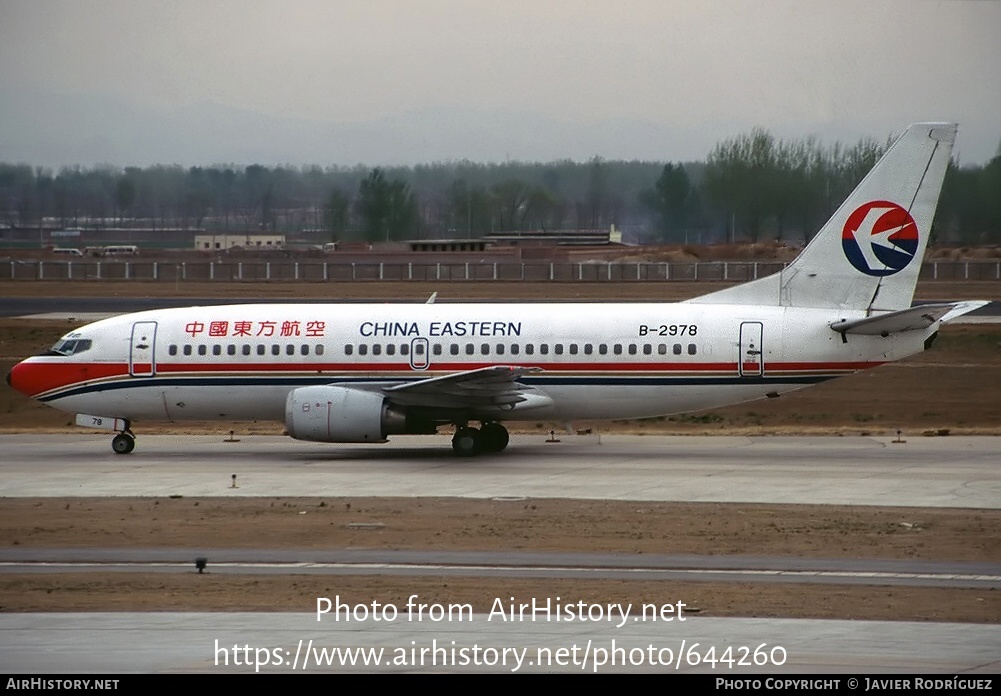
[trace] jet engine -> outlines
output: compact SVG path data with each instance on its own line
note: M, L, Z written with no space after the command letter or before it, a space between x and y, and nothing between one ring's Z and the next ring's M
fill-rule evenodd
M338 386L311 386L294 389L287 397L285 412L285 425L290 436L297 439L322 442L355 443L384 442L389 434L407 432L406 413L388 404L384 396L379 393Z

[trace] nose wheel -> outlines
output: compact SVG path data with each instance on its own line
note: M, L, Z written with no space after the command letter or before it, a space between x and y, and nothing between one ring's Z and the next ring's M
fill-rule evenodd
M112 449L116 454L123 455L131 453L135 447L135 439L132 434L123 432L116 435L112 441Z

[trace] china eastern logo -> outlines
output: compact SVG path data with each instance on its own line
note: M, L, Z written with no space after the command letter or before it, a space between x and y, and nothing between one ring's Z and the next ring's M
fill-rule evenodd
M872 276L887 276L897 273L907 266L917 251L919 240L918 228L911 214L902 207L890 201L872 201L857 208L847 219L842 235L842 244L845 255L855 269Z

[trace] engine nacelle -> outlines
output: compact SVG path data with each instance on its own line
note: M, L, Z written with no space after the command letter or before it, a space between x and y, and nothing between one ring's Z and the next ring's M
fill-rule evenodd
M285 425L290 436L297 439L323 442L356 443L385 442L387 434L404 432L406 428L405 414L387 404L383 394L344 387L332 386L311 386L296 389L290 392L286 400Z

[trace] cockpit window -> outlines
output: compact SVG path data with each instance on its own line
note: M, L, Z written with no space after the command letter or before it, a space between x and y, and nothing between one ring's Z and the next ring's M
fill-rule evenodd
M90 349L92 345L91 339L71 339L69 340L59 340L49 352L69 357L78 354Z

